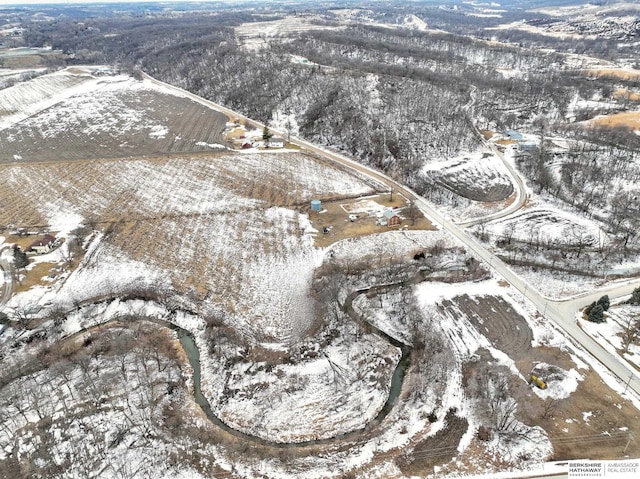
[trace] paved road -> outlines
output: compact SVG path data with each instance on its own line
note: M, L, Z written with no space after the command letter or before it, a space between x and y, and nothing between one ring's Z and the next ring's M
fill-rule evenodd
M468 227L500 218L505 217L519 210L525 203L528 197L526 187L523 179L515 169L509 160L507 160L502 152L498 149L496 145L487 141L483 141L503 163L507 170L511 178L516 195L515 201L502 210L483 217L459 222L456 223L461 226Z
M466 234L460 227L445 219L425 202L421 202L419 206L440 223L447 230L472 250L476 255L484 260L507 281L534 304L544 317L551 320L565 332L567 336L587 350L599 361L625 383L630 380L629 387L640 395L640 378L637 371L631 369L627 364L622 362L620 357L611 353L598 344L577 325L575 317L578 310L596 300L604 294L608 294L612 298L629 295L636 287L640 287L640 278L623 284L611 285L566 301L559 301L544 297L529 283L520 277L496 256L489 251L472 236Z
M468 118L469 124L483 144L490 149L501 161L505 167L511 179L516 197L512 204L501 210L491 214L478 218L457 222L458 225L468 227L507 216L520 209L525 203L528 197L526 187L521 175L516 171L511 162L507 160L495 143L488 141L477 127L469 116L469 112L477 100L477 87L471 86L469 102L462 108Z
M10 296L12 291L12 282L11 265L4 259L0 258L0 311L4 309L4 307Z
M503 262L472 236L463 231L463 227L473 223L466 222L459 225L446 218L421 197L414 192L384 174L356 162L340 154L315 145L297 137L291 137L291 142L309 151L366 174L409 199L430 219L441 226L469 248L477 257L482 259L509 283L531 301L544 316L552 321L567 334L567 336L587 350L625 384L629 381L629 388L640 394L640 381L638 372L633 371L616 356L610 353L580 329L575 320L577 310L605 294L613 298L630 294L633 289L640 286L640 278L622 285L612 285L568 301L559 301L544 297L530 284L520 277ZM264 127L263 123L257 122L213 102L204 99L178 88L159 81L145 74L145 78L157 84L175 91L202 104L218 110L232 118L242 119L258 128ZM495 214L498 217L505 216L520 208L526 199L524 184L520 176L500 152L494 149L511 174L516 184L517 200L507 209ZM274 134L286 136L286 133L272 128ZM493 219L493 215L482 220Z

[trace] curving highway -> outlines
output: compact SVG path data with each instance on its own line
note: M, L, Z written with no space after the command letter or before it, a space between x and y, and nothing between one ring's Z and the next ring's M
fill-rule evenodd
M485 146L489 148L501 161L508 173L514 186L516 197L512 203L502 210L479 218L456 222L458 225L466 227L472 226L496 219L502 218L515 212L521 208L525 203L528 197L526 187L524 181L521 176L498 148L496 144L488 141L477 127L469 116L469 111L476 101L476 94L477 88L472 85L470 92L470 101L462 108L466 115L470 128L472 128L477 136Z
M502 210L482 217L459 222L457 224L464 227L472 226L493 220L505 217L515 212L523 207L528 197L525 184L522 178L509 161L505 158L503 153L494 144L483 139L483 143L490 148L495 155L499 158L507 170L514 186L516 197L512 203Z
M371 178L402 194L416 205L426 217L438 224L455 237L534 304L544 317L550 320L566 333L566 336L584 348L632 390L640 395L640 377L637 370L633 369L618 356L611 353L598 344L577 325L575 317L578 310L606 293L612 299L630 294L636 287L640 287L640 278L623 284L611 285L566 301L562 301L544 297L535 287L520 277L486 247L464 231L464 227L511 214L522 206L526 200L526 191L523 179L492 143L487 143L501 159L513 178L517 196L516 201L506 209L483 218L457 224L446 218L424 199L408 188L384 174L379 172L337 153L292 136L291 142L306 150L365 174ZM226 114L231 118L238 118L259 128L264 127L264 124L248 118L234 111L181 89L165 83L144 74L146 79L165 88L170 89L197 102ZM284 132L271 128L272 132L284 136Z

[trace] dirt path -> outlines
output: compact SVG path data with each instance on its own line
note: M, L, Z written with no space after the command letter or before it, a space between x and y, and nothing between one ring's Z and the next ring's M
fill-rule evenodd
M433 471L435 466L441 465L448 462L459 454L458 449L462 437L468 428L468 423L466 419L456 416L455 411L449 410L445 418L446 426L433 436L431 436L416 444L413 452L404 457L399 458L396 462L404 475L411 476L423 476L426 471Z

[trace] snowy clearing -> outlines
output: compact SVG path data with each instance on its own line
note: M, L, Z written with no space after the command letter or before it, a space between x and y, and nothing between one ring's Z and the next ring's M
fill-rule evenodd
M475 152L458 157L427 164L423 169L422 173L433 179L452 191L466 198L477 201L491 202L503 200L512 194L514 188L509 174L501 160L491 153L483 152Z

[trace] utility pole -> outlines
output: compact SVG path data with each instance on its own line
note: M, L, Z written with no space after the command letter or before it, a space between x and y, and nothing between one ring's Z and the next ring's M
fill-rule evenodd
M633 377L633 373L631 373L629 378L625 386L625 388L623 392L623 394L625 394L627 390L631 380Z
M632 441L633 439L633 434L631 433L629 433L629 436L627 444L626 443L625 447L623 451L623 455L627 451L628 447Z

